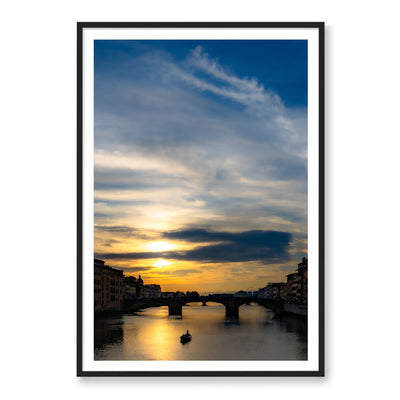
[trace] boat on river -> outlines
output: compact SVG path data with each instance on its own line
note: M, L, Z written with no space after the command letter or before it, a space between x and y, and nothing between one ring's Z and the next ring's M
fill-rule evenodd
M185 343L189 342L192 338L192 337L188 330L187 330L186 334L183 334L180 338L181 343Z

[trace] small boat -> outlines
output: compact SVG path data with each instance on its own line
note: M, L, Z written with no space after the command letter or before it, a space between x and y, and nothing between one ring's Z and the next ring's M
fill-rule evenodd
M181 343L185 343L189 342L192 338L192 337L188 330L187 330L186 334L183 334L180 338Z

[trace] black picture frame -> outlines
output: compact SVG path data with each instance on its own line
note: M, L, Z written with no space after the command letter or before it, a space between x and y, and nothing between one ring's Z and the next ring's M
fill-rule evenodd
M320 377L325 375L325 316L324 309L325 305L324 282L324 212L324 189L325 185L324 178L324 82L325 78L324 51L324 22L318 22L77 22L77 29L77 377L84 377L245 377ZM197 371L139 370L130 371L122 370L92 370L84 368L83 361L83 349L85 345L83 336L84 300L83 293L85 289L83 283L83 272L85 267L83 259L84 226L84 217L85 213L83 201L84 193L84 179L83 175L84 157L84 129L83 125L84 113L84 76L83 72L84 50L83 36L85 31L99 28L103 29L184 28L196 28L207 29L211 28L224 29L228 28L240 30L244 28L259 29L310 29L318 31L318 170L318 294L318 367L313 370L256 370L252 371L246 370L241 371L233 370L222 371L218 370Z

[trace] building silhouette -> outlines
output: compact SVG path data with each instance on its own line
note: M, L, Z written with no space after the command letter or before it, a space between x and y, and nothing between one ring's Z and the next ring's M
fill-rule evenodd
M120 311L121 309L123 297L123 271L106 266L104 261L96 259L94 259L94 311L103 311L107 310Z
M136 282L136 296L137 298L141 298L144 297L144 291L143 286L144 286L143 282L143 278L142 280L141 275L139 275L139 277Z

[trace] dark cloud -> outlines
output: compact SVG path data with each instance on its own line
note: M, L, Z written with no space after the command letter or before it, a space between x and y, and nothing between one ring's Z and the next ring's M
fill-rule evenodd
M111 247L115 244L121 243L120 242L120 241L112 239L110 240L109 240L103 243L103 246L107 247Z
M114 168L110 169L102 167L95 167L94 186L95 190L107 191L120 190L149 190L169 188L173 185L176 186L182 186L184 182L184 177L180 176L172 176L166 171L133 170L133 169Z
M288 248L291 241L291 234L286 232L255 230L236 233L226 232L215 232L202 229L190 229L163 233L164 238L196 243L219 242L215 244L207 245L197 247L192 250L182 251L150 252L114 253L100 253L96 254L96 258L105 259L148 259L159 258L179 260L208 262L233 262L256 261L277 262L284 262L289 259Z
M123 270L127 272L137 272L146 271L150 270L154 268L153 266L139 266L137 267L123 267ZM119 269L122 267L114 267Z
M255 230L240 232L218 232L205 229L188 229L186 230L179 230L162 233L162 236L167 239L182 240L192 242L229 242L239 244L247 244L252 246L257 245L264 245L267 243L273 243L277 244L282 243L282 240L289 239L289 234L285 232Z
M95 230L99 231L112 233L114 235L121 237L134 237L142 239L149 239L149 236L141 231L141 230L136 229L129 226L122 226L100 225L95 225ZM121 241L119 240L111 239L113 240L108 240L107 243L121 243Z
M132 233L136 230L134 228L127 226L109 226L99 225L95 225L95 229L105 231L117 233Z
M181 269L179 270L169 270L157 271L157 274L161 275L178 276L186 276L186 275L202 273L203 272L195 269Z

